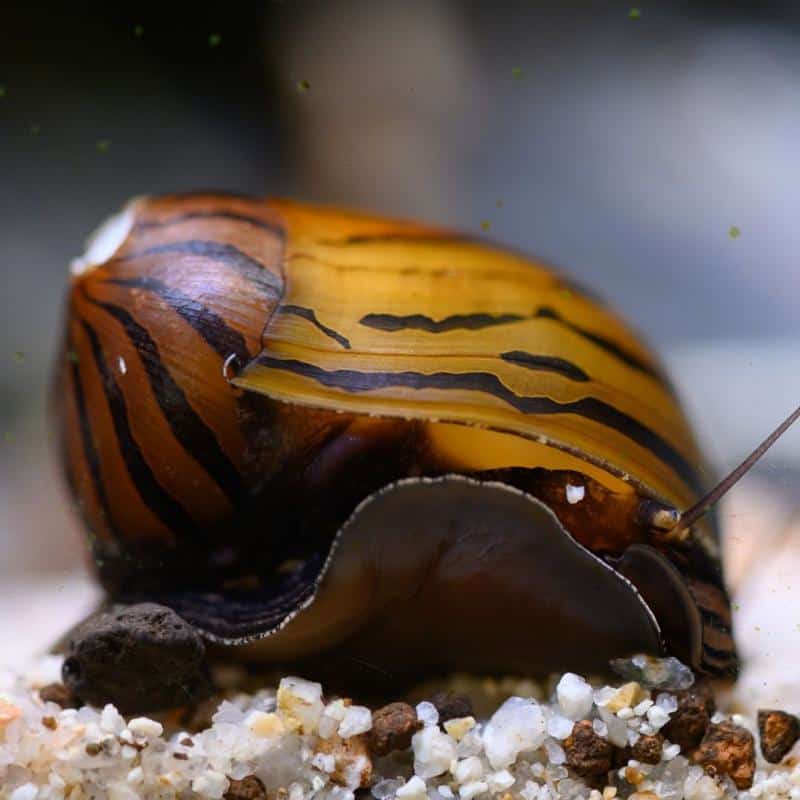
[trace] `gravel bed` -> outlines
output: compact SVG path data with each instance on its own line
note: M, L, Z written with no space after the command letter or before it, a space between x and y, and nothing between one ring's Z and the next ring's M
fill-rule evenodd
M430 693L413 705L401 701L371 709L344 698L325 696L322 685L297 677L283 677L272 686L244 694L231 687L202 708L150 717L123 718L114 707L81 706L59 685L61 660L50 656L23 672L0 671L0 800L136 800L140 798L206 798L210 800L468 800L614 800L699 800L800 798L800 766L792 754L799 727L795 718L776 709L752 718L716 710L710 692L698 686L680 690L650 689L631 679L608 686L567 672L542 685L531 681L454 679L448 692Z

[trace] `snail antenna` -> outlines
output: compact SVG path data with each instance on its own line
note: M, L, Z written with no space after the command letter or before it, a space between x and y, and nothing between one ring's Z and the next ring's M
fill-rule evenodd
M700 518L745 475L800 416L800 407L798 407L738 466L731 472L715 487L695 504L680 515L680 519L670 532L671 538L687 530Z

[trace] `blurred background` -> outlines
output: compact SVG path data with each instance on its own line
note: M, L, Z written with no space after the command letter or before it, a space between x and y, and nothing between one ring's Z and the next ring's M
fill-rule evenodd
M649 339L667 362L710 455L720 472L733 466L800 400L800 264L800 158L800 3L784 2L545 0L521 2L446 0L287 0L218 4L44 3L7 1L0 26L0 303L0 626L19 635L53 624L54 613L76 615L93 600L81 577L82 542L51 455L46 411L48 383L60 329L68 263L93 228L134 194L209 188L284 195L446 223L537 255L605 294ZM797 429L768 458L745 492L722 506L722 518L751 560L768 537L792 527L800 482L800 434ZM18 658L18 639L7 634L0 645L0 661ZM39 586L20 614L20 587ZM745 575L742 559L730 574Z

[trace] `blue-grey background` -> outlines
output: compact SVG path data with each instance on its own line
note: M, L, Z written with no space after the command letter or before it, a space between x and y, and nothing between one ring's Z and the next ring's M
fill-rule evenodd
M799 400L800 246L800 4L789 2L544 0L521 2L438 0L285 0L227 4L36 3L12 1L3 5L0 45L0 570L68 569L80 560L77 530L48 451L45 403L70 258L81 252L85 235L133 194L203 188L279 194L434 220L490 236L566 267L574 276L604 293L664 354L719 468L727 468ZM800 483L788 469L800 463L800 435L796 432L767 463L767 475L794 497Z

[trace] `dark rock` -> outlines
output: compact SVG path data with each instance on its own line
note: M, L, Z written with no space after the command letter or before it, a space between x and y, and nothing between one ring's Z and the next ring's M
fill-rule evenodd
M771 763L779 763L791 749L800 736L800 723L794 715L778 710L759 710L757 719L761 749L764 758Z
M62 708L78 708L82 705L80 699L66 686L62 683L53 683L42 687L39 691L39 696L43 702L54 702Z
M744 728L728 721L718 724L710 724L700 745L692 755L692 760L704 767L705 771L713 777L728 775L739 790L746 790L752 786L755 767L755 746L753 736Z
M456 719L474 715L471 701L468 696L448 691L441 691L436 693L430 698L430 702L436 707L439 714L439 720L440 724L452 719Z
M248 776L243 779L239 780L230 779L230 784L228 789L224 796L224 800L267 800L267 792L262 782L255 776Z
M563 743L568 765L580 776L589 782L593 782L605 777L612 767L613 753L613 745L595 732L591 720L582 720L575 724L571 733Z
M661 759L664 737L658 734L652 735L641 735L634 745L631 748L631 757L640 762L648 764L658 764Z
M372 717L372 728L369 734L369 743L371 752L376 755L383 756L393 751L404 750L410 747L413 734L422 727L422 723L418 720L415 709L406 703L402 702L394 702L374 711Z
M112 703L124 714L152 712L173 707L191 705L211 694L211 684L203 640L197 631L169 608L149 603L117 607L90 618L70 634L67 656L62 669L63 680L68 689L86 702L96 706Z
M682 751L690 751L697 747L702 740L710 723L711 716L715 713L715 703L710 688L702 683L688 690L675 693L678 704L677 710L671 715L670 720L661 730L663 736L671 742L679 745Z

